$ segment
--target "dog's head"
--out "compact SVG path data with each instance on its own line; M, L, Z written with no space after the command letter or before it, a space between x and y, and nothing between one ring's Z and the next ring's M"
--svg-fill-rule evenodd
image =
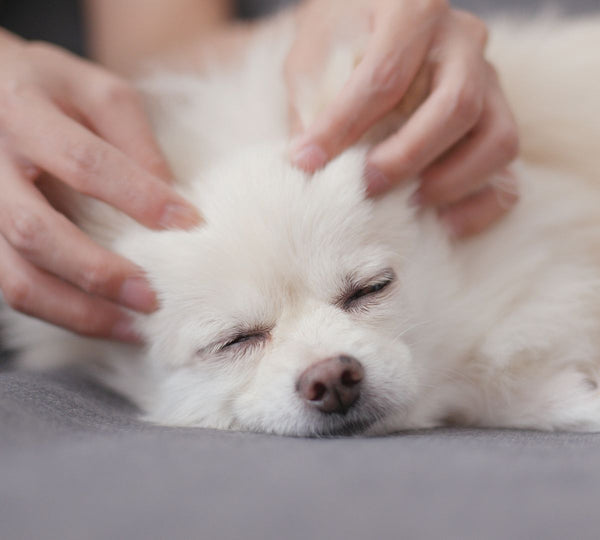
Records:
M415 398L418 374L402 330L414 324L404 302L403 261L413 248L414 225L404 189L375 202L365 199L361 177L364 156L359 150L347 153L310 178L289 166L282 152L266 148L253 150L204 174L208 177L191 196L206 216L206 224L194 231L142 232L126 236L118 248L146 268L160 298L161 307L156 313L140 321L140 328L148 342L146 361L150 363L155 391L144 403L151 418L166 423L304 435L325 435L363 432L387 417L404 415Z

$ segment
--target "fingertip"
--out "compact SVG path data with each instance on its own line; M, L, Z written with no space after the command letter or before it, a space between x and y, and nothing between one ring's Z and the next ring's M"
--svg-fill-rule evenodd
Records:
M290 151L290 158L292 165L306 172L312 173L324 167L328 161L328 156L324 149L320 145L310 142L301 141L292 144Z
M164 208L158 222L160 227L166 229L182 229L186 230L191 229L202 224L204 219L196 208L187 202L169 202Z
M131 309L146 313L150 313L156 310L158 306L156 294L151 288L147 280L139 276L135 276L126 279L121 286L118 297L121 304Z

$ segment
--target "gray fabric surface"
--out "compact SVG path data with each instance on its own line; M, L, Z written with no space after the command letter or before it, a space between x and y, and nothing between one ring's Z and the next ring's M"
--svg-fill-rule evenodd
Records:
M597 501L600 490L600 437L594 435L550 434L526 432L451 430L406 434L384 438L311 440L205 430L160 428L137 422L125 402L70 373L46 376L8 372L0 377L0 536L3 540L40 539L210 539L293 540L320 539L343 540L376 539L597 539L600 523Z
M552 540L600 538L600 515L596 506L600 493L600 436L506 431L449 430L404 434L385 438L312 440L204 430L160 428L137 421L133 406L71 372L48 375L0 371L0 540L191 539L304 540L425 539ZM544 2L462 0L456 4L482 12L492 5L496 9L509 5L518 8ZM600 7L599 0L571 0L558 3L569 12Z

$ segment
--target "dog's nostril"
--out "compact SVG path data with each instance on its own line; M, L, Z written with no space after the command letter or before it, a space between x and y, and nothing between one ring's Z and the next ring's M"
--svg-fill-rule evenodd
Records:
M301 398L314 407L325 413L346 413L351 406L356 402L360 394L361 383L364 377L364 370L359 361L349 356L337 356L322 361L308 368L299 378L297 384L297 390Z
M317 401L322 400L325 395L327 391L326 385L320 382L316 382L311 389L311 396L307 398L311 401Z
M348 369L343 372L341 377L341 381L344 386L351 387L361 382L363 377L362 371Z

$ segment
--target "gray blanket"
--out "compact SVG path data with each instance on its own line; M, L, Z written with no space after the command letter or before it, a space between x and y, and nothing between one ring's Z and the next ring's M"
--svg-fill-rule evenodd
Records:
M131 405L74 374L37 375L8 372L0 377L0 539L211 539L286 540L327 539L335 540L400 539L598 539L600 528L600 437L593 435L555 434L527 432L451 430L400 434L392 437L367 439L305 439L193 429L176 429L151 426L135 420Z
M545 539L600 539L600 436L503 431L447 430L400 434L388 438L311 440L205 430L161 428L137 421L133 406L75 373L37 374L0 371L0 540L186 539L309 540L461 539ZM600 0L565 0L560 3L566 10L600 9ZM492 3L463 0L459 5L480 10ZM513 0L495 3L495 7L543 4Z

